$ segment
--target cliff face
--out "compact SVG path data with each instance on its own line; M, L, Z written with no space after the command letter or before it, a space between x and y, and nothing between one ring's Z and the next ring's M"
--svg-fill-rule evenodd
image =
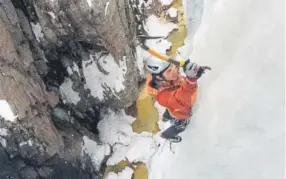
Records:
M41 1L23 0L1 0L0 9L0 100L7 102L16 117L12 122L0 116L0 167L0 178L12 177L17 178L95 178L100 176L93 162L83 151L83 136L87 136L93 140L98 141L96 126L100 118L100 111L108 107L115 108L126 108L134 104L138 91L138 84L142 77L136 56L135 43L135 25L128 0L111 1L103 0L88 1L84 0L45 0ZM117 74L117 79L111 78Z

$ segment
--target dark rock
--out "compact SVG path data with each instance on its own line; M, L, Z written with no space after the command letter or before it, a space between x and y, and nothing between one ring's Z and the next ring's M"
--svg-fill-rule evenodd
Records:
M136 117L137 115L137 109L136 102L134 102L130 107L126 108L125 107L125 112L128 116L129 115L133 117Z
M52 119L57 128L61 129L62 128L71 127L72 125L72 120L71 120L72 118L65 109L59 108L61 107L57 107L53 109L52 114Z
M18 173L17 175L16 169L12 166L10 161L7 155L7 154L1 146L0 148L0 178L3 179L20 179Z
M55 166L55 170L52 178L55 179L92 179L92 175L87 173L79 168L76 168L69 163L61 162Z
M22 169L19 171L20 176L25 179L39 179L39 177L38 173L35 171L36 170L30 167L26 167Z
M37 60L39 61L35 61L34 64L37 69L38 72L40 76L46 76L48 73L50 69L49 68L47 64L44 60Z
M17 171L18 171L25 167L26 165L24 161L19 157L14 157L16 158L12 158L11 161L12 164L16 170Z
M37 172L40 177L47 179L47 178L51 178L51 177L53 174L54 170L52 168L48 167L42 167L38 169L37 168Z

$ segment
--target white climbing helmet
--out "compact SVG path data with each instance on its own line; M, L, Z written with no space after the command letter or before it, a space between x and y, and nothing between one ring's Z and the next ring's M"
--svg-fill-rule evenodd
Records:
M145 66L148 72L152 74L157 75L161 73L169 67L170 63L164 60L161 60L157 58L153 57L146 59L146 61Z

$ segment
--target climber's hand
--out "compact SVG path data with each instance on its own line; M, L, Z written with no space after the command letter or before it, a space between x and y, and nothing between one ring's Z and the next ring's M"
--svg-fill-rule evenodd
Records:
M194 78L198 79L199 78L201 77L204 72L205 74L205 70L211 70L211 68L207 66L200 66L195 63L191 62L190 62L189 58L185 63L183 67L184 73L185 73L187 77Z

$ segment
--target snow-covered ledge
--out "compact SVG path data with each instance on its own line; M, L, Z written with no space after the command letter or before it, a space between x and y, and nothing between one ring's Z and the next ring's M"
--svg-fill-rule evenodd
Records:
M17 117L18 116L15 116L10 106L6 100L0 100L0 117L4 118L6 120L11 122L15 122L15 121Z

